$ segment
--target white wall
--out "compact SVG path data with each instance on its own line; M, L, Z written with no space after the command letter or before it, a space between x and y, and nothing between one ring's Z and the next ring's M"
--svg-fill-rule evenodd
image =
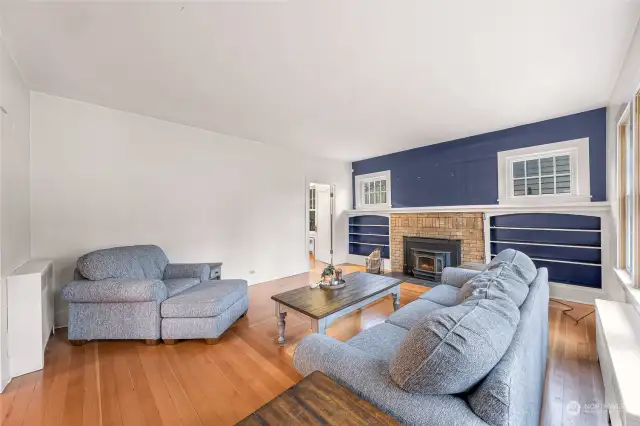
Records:
M29 259L30 249L29 155L29 91L0 35L0 104L7 113L0 112L0 268L0 389L4 388L9 379L7 340L7 303L6 277Z
M311 158L280 148L120 111L38 93L31 93L31 160L32 256L55 259L57 290L71 279L76 257L89 251L110 246L153 243L162 247L173 262L223 261L223 278L240 277L256 283L305 272L308 268L306 229L306 202L309 182L336 184L336 264L346 260L346 219L343 213L351 204L350 163ZM57 298L56 319L58 325L66 324L66 307Z

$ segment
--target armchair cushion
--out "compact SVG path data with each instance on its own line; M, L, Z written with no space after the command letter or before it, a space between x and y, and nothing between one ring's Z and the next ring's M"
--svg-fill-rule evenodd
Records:
M69 302L82 303L98 303L103 302L110 303L164 301L167 297L167 290L165 285L161 280L143 279L113 278L95 281L87 280L73 281L64 287L62 291L63 299Z
M200 280L196 278L174 278L172 279L165 279L164 283L167 289L168 297L172 297L190 288L195 286L200 283Z
M183 278L197 278L201 282L209 280L210 270L210 265L205 263L179 264L168 263L164 271L164 280Z
M114 278L145 279L162 279L165 268L168 263L168 259L162 249L153 245L141 245L137 246L119 247L94 251L81 256L77 262L77 269L84 278L91 280L102 280Z

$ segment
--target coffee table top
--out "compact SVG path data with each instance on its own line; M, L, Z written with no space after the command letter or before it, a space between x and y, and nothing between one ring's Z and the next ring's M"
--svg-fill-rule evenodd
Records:
M341 310L400 284L401 280L391 277L360 272L355 272L342 277L346 284L344 288L333 290L319 288L313 289L307 286L292 290L272 296L273 300L314 319L321 319Z
M292 387L239 422L236 426L325 425L371 425L375 426L384 425L400 425L397 421L368 402L361 399L344 387L339 385L319 371L315 371Z

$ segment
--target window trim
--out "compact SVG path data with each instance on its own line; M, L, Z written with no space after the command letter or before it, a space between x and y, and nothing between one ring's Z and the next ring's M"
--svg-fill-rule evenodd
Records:
M617 190L618 214L618 245L616 266L631 277L633 273L633 257L632 257L631 265L627 265L627 248L625 235L633 230L627 230L627 210L629 202L633 207L633 188L631 188L631 198L627 199L626 165L629 155L633 156L633 128L631 120L631 104L627 104L616 126L616 140ZM632 151L627 153L627 147L626 138L632 137L631 143ZM630 251L633 256L634 242L632 237ZM631 185L633 186L634 181L632 169ZM625 134L623 139L623 129L631 134ZM635 215L632 212L632 219ZM634 225L632 222L632 229Z
M355 176L355 182L354 186L356 206L356 210L374 210L382 208L391 208L391 179L390 170L389 170ZM385 203L363 205L363 192L362 185L365 181L367 182L373 180L380 180L382 179L386 180L386 186L387 202Z
M585 202L591 201L590 185L589 144L589 138L578 139L535 146L498 152L498 186L499 194L498 203L509 205L546 205L560 201L564 203ZM564 194L545 194L521 196L513 196L513 163L534 159L569 155L571 164L571 192Z
M312 230L311 227L311 212L314 212L314 223L317 219L316 214L316 205L317 193L316 188L314 184L311 184L309 190L309 217L308 224L309 232L313 232L315 234L316 230ZM317 223L316 226L317 228Z

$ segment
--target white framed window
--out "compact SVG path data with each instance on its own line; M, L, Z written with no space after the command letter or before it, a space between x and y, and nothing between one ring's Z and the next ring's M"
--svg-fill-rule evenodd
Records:
M587 202L591 200L590 189L589 158L589 138L580 139L499 152L498 159L499 203L512 205L531 204L546 204L556 202Z
M356 205L356 209L366 209L387 208L391 208L391 196L390 171L380 172L355 176Z

